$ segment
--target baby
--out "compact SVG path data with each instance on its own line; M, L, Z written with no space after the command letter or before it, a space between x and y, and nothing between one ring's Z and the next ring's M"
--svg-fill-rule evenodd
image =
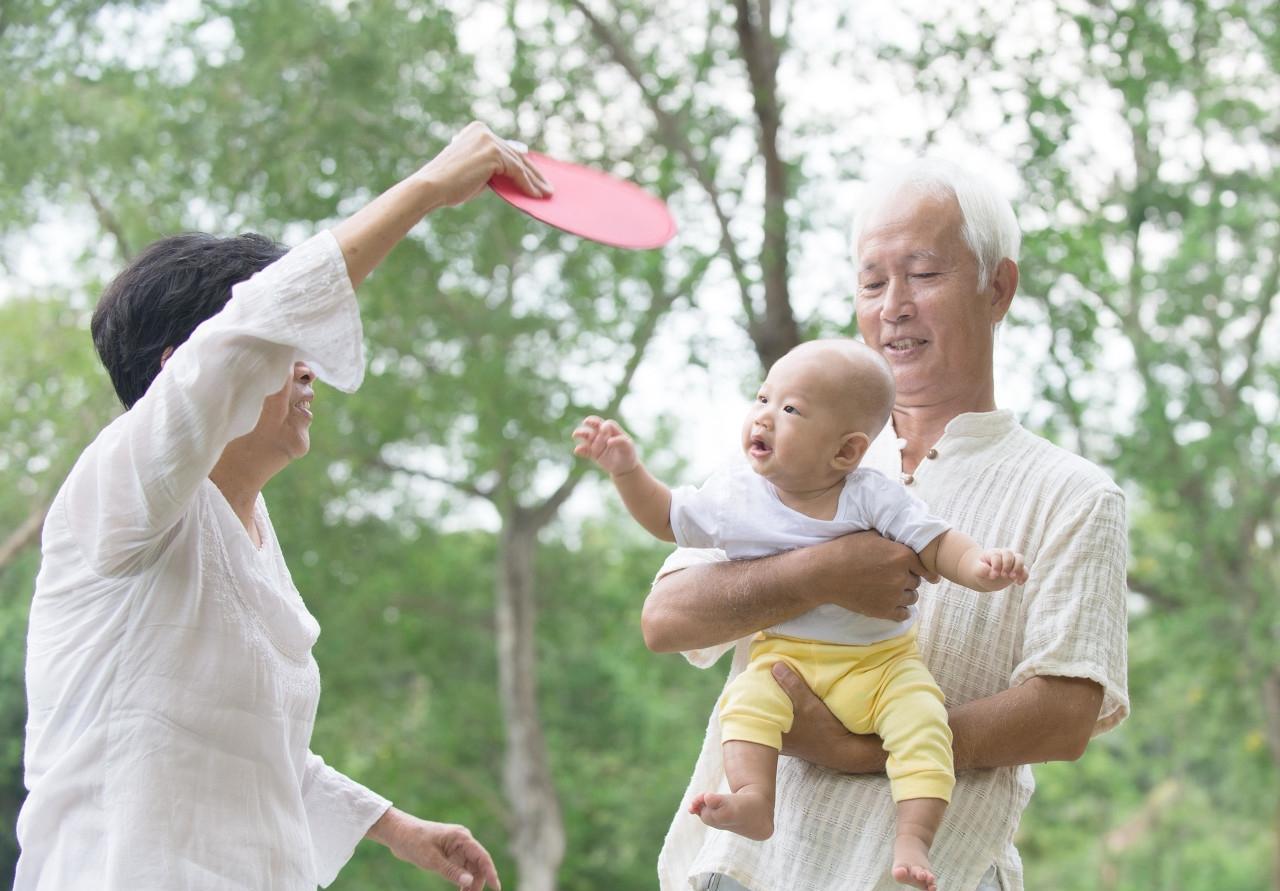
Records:
M804 343L778 360L770 370L742 427L742 446L747 461L716 472L701 488L670 489L644 469L631 440L616 422L589 416L573 433L576 455L588 457L608 472L631 515L656 537L687 547L724 549L731 559L753 558L815 544L855 531L872 529L915 550L928 571L975 590L989 592L1028 580L1022 556L1007 549L986 549L933 515L900 484L858 464L888 420L894 400L894 381L884 358L855 340L834 339ZM791 730L793 703L771 677L771 666L781 660L798 672L851 732L882 737L897 815L893 876L896 881L937 891L928 852L955 784L951 740L943 696L921 659L915 640L915 611L903 622L869 618L829 604L761 632L752 644L750 664L726 689L719 705L725 773L731 793L708 792L696 795L689 808L708 825L762 841L772 834L777 761L783 733Z

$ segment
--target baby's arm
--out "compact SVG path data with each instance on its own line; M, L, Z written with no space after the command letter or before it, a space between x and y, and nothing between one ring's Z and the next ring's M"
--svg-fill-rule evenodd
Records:
M984 549L964 533L951 529L939 535L920 553L921 561L929 571L937 573L951 581L980 592L998 591L1013 583L1024 584L1029 576L1022 555L1009 549Z
M661 541L674 542L675 537L670 524L671 492L669 488L650 474L639 459L634 443L615 421L589 415L572 434L573 438L580 441L574 448L574 455L590 458L608 473L629 512L648 531Z

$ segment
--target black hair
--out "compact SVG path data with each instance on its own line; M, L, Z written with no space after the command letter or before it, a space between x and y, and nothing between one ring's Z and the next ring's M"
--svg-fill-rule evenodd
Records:
M198 325L220 312L230 298L232 286L249 278L287 253L283 246L263 236L252 233L223 238L201 233L189 233L164 238L148 246L110 283L97 305L90 324L95 347L125 408L130 408L145 392L160 371L163 352L186 341Z

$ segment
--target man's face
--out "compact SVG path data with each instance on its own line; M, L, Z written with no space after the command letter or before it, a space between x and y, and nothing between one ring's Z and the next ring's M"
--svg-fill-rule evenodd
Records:
M885 357L894 371L898 407L910 407L968 398L968 393L991 388L994 327L1007 309L1008 300L994 301L992 287L979 294L977 262L961 235L963 219L955 197L937 198L905 190L889 201L865 227L859 243L859 265L856 310L858 327L866 343Z

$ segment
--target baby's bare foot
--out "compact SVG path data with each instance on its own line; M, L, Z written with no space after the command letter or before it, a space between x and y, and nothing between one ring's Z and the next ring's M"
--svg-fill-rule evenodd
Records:
M895 881L926 891L937 891L936 879L930 863L928 846L918 837L907 835L899 835L895 841L892 874Z
M690 806L690 812L696 814L708 826L733 832L753 840L765 840L773 834L773 804L766 796L755 790L741 789L737 792L729 794L703 793L696 796Z

